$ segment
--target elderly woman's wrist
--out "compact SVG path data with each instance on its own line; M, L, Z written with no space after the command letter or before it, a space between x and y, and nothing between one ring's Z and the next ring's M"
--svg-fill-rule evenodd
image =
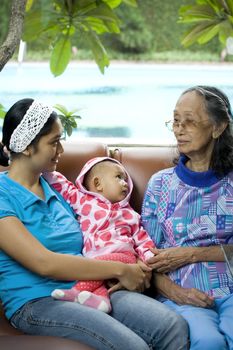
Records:
M190 259L190 263L195 263L199 261L198 258L199 260L199 248L197 247L193 247L189 249L191 249Z

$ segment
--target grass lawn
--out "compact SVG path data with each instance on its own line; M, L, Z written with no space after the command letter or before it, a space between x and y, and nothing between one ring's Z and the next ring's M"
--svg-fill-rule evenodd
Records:
M125 53L127 54L112 51L108 51L108 55L110 60L138 61L147 62L161 62L165 63L188 62L201 62L220 63L221 61L219 54L208 51L196 51L186 50L182 49L184 50L156 52L152 52L140 54L133 54ZM49 50L37 51L28 50L24 61L45 61L49 60L51 52ZM90 51L79 49L81 50L77 50L77 53L72 55L72 60L93 60L92 54ZM228 55L224 62L233 62L233 55ZM14 60L17 60L17 56L16 53L13 57Z

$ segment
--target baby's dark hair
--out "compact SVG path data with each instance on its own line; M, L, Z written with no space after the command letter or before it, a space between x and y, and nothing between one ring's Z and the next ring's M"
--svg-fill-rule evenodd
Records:
M89 192L90 188L90 183L93 176L95 172L99 169L101 169L102 166L109 162L110 163L114 163L116 164L114 160L106 159L105 159L100 162L95 164L94 164L84 176L83 183L83 185Z
M5 116L2 131L2 141L0 144L0 165L7 166L9 159L8 154L4 150L4 145L11 154L12 158L17 156L19 154L12 151L10 151L9 147L11 136L13 132L22 120L28 109L30 107L34 100L30 98L26 98L18 101L9 109ZM49 134L52 128L54 122L58 117L57 113L53 111L45 124L37 135L31 143L36 149L36 147L38 142L42 136Z

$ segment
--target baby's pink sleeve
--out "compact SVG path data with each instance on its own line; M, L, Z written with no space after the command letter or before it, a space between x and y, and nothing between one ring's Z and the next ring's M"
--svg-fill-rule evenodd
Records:
M43 173L43 176L47 181L55 190L61 194L63 198L67 201L75 212L75 213L79 214L80 207L79 198L79 192L76 186L65 177L65 176L58 172L54 171L54 172Z
M154 243L145 229L141 226L140 225L137 231L133 234L133 238L135 243L135 250L141 260L145 262L145 261L155 255L150 251L150 248L155 248L155 244Z

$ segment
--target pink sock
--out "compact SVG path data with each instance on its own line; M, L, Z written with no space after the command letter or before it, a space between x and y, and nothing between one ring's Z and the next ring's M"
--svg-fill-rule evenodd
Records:
M77 295L81 292L75 289L76 288L72 288L70 289L55 289L51 294L51 295L53 298L65 301L68 301L75 302Z
M88 291L80 291L74 288L72 288L67 290L61 289L56 289L50 294L53 298L61 300L66 301L76 302L82 305L88 306L95 309L99 310L103 312L108 313L111 311L111 306L110 301L108 298L98 295L95 294Z
M95 294L88 291L81 291L76 298L76 300L75 301L83 305L88 306L95 309L108 313L111 311L111 306L110 301L108 298L98 295Z

